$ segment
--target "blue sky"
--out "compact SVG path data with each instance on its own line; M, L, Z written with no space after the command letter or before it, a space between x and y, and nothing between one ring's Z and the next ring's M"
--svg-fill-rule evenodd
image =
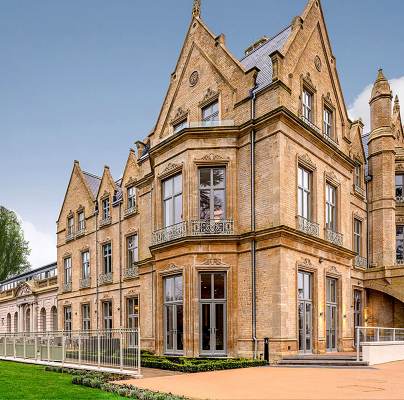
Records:
M159 1L119 0L68 0L0 0L0 204L16 211L23 220L27 238L31 241L33 266L53 261L56 257L55 240L56 222L74 159L80 160L83 169L101 175L104 163L109 165L116 180L122 173L129 149L136 140L145 138L154 125L190 20L192 0ZM402 0L323 0L322 4L347 104L355 117L361 115L366 119L368 92L379 66L383 67L387 76L395 79L393 89L399 92L404 103L404 35L402 30L404 7ZM248 45L263 35L271 36L290 23L292 17L302 12L306 0L252 0L248 2L233 0L202 0L202 17L215 34L225 33L229 49L240 58Z

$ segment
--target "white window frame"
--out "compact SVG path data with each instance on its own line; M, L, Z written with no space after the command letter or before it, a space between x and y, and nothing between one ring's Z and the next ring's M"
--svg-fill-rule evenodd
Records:
M71 257L67 257L65 258L64 259L64 284L68 284L72 282L72 259Z
M336 232L337 230L337 217L338 213L337 206L337 188L333 185L327 182L326 185L326 225L327 229Z
M88 250L81 253L82 269L82 279L86 279L90 278L90 253Z
M105 220L110 217L110 201L109 197L107 197L102 200L102 219Z
M106 274L108 273L112 273L112 243L110 242L102 245L103 266L103 273Z
M323 127L324 131L323 133L327 136L331 138L333 138L333 113L328 107L324 107L323 116Z
M135 234L134 235L128 236L126 240L127 244L127 256L128 268L130 268L134 266L138 261L138 236L139 235Z
M311 192L312 182L312 171L309 170L299 165L298 168L298 215L311 222L312 216L312 196Z
M305 119L310 122L313 122L313 94L305 88L304 87L302 94L302 114Z
M183 190L182 173L170 177L166 179L162 182L163 200L163 211L164 227L168 227L183 222L183 197L182 199ZM177 178L181 181L178 186L178 190L176 190L175 182ZM177 201L180 197L180 210L177 210ZM169 192L166 195L166 187L168 187ZM181 218L176 218L177 214L179 214ZM169 212L166 211L169 210Z

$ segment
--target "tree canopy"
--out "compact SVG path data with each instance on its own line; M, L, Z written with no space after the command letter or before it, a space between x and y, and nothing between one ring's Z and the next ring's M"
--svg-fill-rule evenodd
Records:
M24 234L20 222L15 213L1 206L0 207L0 281L4 280L13 275L21 273L29 269L30 265L28 261L28 257L30 253L28 243L24 238Z

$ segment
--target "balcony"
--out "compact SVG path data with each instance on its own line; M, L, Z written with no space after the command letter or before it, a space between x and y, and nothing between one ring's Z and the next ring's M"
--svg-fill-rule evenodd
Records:
M89 276L88 278L84 278L80 280L79 285L81 290L82 289L89 288L91 285L91 279Z
M152 245L156 245L174 240L185 237L187 234L187 225L185 221L184 221L173 225L172 225L156 231L152 235Z
M124 211L124 216L125 218L130 216L136 213L137 211L137 207L135 206L127 208Z
M322 133L319 127L318 127L307 118L305 116L301 115L301 120L312 129L316 131L317 133L321 135Z
M139 270L138 266L134 266L136 265L129 267L124 270L123 277L125 279L131 279L139 277Z
M75 237L74 232L75 231L72 231L66 234L66 239L65 237L66 242L68 242L74 240Z
M71 292L72 290L72 282L67 282L63 284L63 293Z
M400 258L399 260L397 257L396 261L396 265L404 265L404 258Z
M106 284L112 283L112 272L108 272L110 273L100 274L98 277L98 285L100 286Z
M367 268L367 258L363 257L359 255L356 255L355 258L355 267L362 268Z
M81 227L81 228L77 230L76 234L76 238L80 237L85 235L86 231L85 227Z
M399 203L404 204L404 196L396 196L396 203Z
M323 133L323 135L324 139L334 146L337 147L339 146L337 142L333 139L333 137L328 135L325 133Z
M360 196L364 198L365 196L365 190L361 187L355 184L353 186L354 193L359 195Z
M109 216L105 218L101 220L100 219L99 226L101 228L103 227L111 224L112 220L111 216Z
M230 235L234 234L234 221L231 219L227 220L195 220L191 221L191 236L217 235Z
M326 228L325 231L325 239L331 243L336 245L338 246L342 246L343 244L343 236L342 234L331 229Z
M301 216L297 216L297 229L301 231L302 232L315 237L319 237L319 225Z

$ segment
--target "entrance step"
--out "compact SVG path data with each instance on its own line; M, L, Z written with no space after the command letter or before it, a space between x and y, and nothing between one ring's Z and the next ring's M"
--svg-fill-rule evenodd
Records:
M364 361L357 361L355 357L350 356L326 355L293 355L289 356L286 356L278 362L278 366L317 366L340 367L363 367L368 366L368 363Z

